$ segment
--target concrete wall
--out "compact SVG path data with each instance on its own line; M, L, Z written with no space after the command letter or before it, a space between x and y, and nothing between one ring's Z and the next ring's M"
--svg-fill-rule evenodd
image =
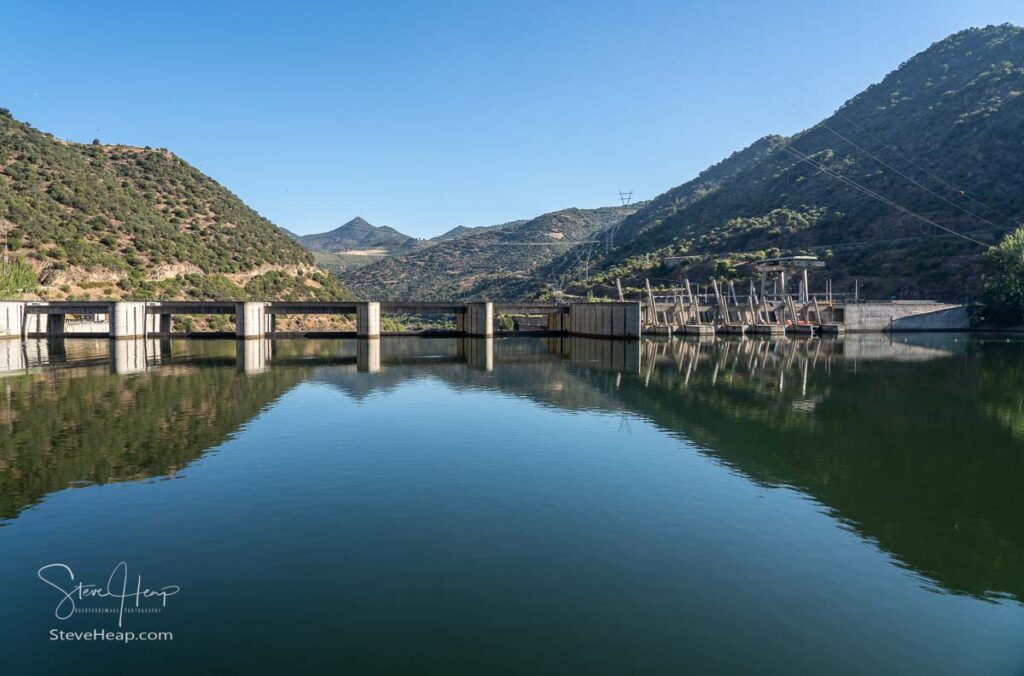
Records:
M591 303L571 304L565 323L565 330L572 335L615 338L638 338L641 333L641 304L637 302L615 302L613 303Z
M25 303L17 301L2 301L0 304L0 337L21 337L24 329L25 307Z
M71 334L88 334L92 335L105 336L109 335L110 328L109 321L66 321L64 328L66 333Z
M966 306L951 306L936 310L912 315L897 319L893 322L892 331L898 331L960 330L968 329L970 325Z
M925 330L959 330L969 328L967 314L965 306L925 301L890 301L847 304L844 310L844 326L847 331Z

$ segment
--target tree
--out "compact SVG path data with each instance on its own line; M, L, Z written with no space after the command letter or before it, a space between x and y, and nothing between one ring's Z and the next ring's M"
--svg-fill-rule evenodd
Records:
M986 270L983 293L986 317L1000 324L1015 325L1024 322L1024 226L1004 237L1000 244L989 249L983 256Z

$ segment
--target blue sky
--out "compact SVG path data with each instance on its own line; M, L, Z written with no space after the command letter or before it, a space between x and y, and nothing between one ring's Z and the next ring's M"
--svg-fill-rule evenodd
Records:
M97 2L18 2L4 7L0 31L4 47L0 103L21 119L65 139L167 147L222 183L273 222L301 233L329 230L357 215L417 236L432 236L457 225L488 225L571 206L592 207L616 203L620 188L650 199L766 133L792 133L812 124L932 42L965 27L1007 22L1024 24L1024 3L1019 0L828 1L617 1L256 2Z

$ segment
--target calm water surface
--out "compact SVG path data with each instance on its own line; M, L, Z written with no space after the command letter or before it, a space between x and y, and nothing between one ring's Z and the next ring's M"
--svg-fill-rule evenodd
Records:
M1021 674L1024 657L1024 342L959 335L852 336L842 340L669 340L628 343L574 339L384 339L377 341L34 342L0 348L0 674L204 673L461 674L846 673ZM181 587L159 612L123 614L121 631L172 631L173 642L50 641L50 631L118 630L117 599L76 597L76 615L56 619L61 591L39 579L40 567L63 562L43 574L68 590L78 581L104 588L121 560L128 564L129 589ZM162 606L155 596L139 602L143 610Z

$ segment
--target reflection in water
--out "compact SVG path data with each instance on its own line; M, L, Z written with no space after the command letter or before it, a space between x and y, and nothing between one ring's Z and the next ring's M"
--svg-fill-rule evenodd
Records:
M967 341L962 337L936 341L934 336L891 340L877 335L836 340L669 342L645 344L645 385L619 389L620 398L662 427L683 434L711 455L762 484L792 486L814 497L837 518L947 590L979 596L1009 595L1024 600L1024 493L1019 488L1024 477L1024 436L1020 432L1024 367L1021 343Z
M1024 436L1024 344L924 335L893 339L883 336L850 336L840 339L671 339L624 342L569 338L521 339L420 339L384 337L378 340L296 341L67 340L0 343L0 383L4 388L0 418L0 518L10 520L48 494L72 486L170 475L227 439L291 388L304 381L330 386L356 400L397 389L404 382L434 377L457 389L490 390L527 398L552 409L638 416L696 445L703 453L760 485L792 487L813 498L834 518L943 590L985 598L1024 596Z

